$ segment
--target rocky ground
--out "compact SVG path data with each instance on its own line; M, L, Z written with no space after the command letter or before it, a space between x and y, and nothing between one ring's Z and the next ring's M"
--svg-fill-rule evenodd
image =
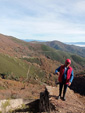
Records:
M32 84L28 82L23 83L25 82L23 82L11 80L7 80L3 79L0 78L0 99L14 99L18 98L29 99L38 99L40 95L39 95L42 90L43 90L44 86L41 84L42 85L38 84Z
M34 85L36 84L26 83L24 83L16 81L6 80L0 78L0 100L5 99L12 99L10 98L15 99L15 98L19 99L17 98L30 99L34 99L36 100L40 98L40 92L43 92L45 88L45 85L38 84ZM57 84L57 87L48 86L51 93L50 102L54 108L53 112L52 110L51 113L85 113L85 96L82 96L76 93L73 92L75 91L68 89L70 88L68 88L66 96L66 101L64 101L61 99L57 100L57 97L59 93L58 90L59 92L59 87ZM17 112L21 112L22 111L22 113L27 112L28 112L28 108L26 112L26 109L23 110ZM38 104L35 102L34 106L39 106L39 102ZM34 113L38 113L36 112L40 110L36 110L36 109L32 112Z
M58 89L59 91L59 87L55 88L51 88L54 90L52 91L54 96L50 98L51 103L54 105L55 111L53 112L59 113L57 112L61 113L59 112L64 113L85 113L85 96L80 96L80 95L75 93L71 90L68 88L66 96L66 101L63 101L62 98L58 100L57 99L58 93L59 95Z

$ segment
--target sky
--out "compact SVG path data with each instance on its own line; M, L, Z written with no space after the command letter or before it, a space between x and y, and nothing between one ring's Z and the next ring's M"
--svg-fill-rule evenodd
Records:
M13 36L20 39L32 39L39 40L50 41L57 40L63 42L85 42L85 0L0 0L0 33L6 35Z

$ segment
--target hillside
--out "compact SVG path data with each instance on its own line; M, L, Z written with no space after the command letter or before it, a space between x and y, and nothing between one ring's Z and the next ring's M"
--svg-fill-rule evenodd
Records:
M70 111L72 112L73 109L70 110L70 104L72 108L72 102L75 104L73 105L75 109L73 110L78 111L79 109L79 105L81 111L81 106L83 105L84 101L82 101L84 98L85 93L83 90L83 88L85 88L84 84L85 76L84 78L85 70L85 57L83 57L79 56L79 55L64 51L59 49L59 50L42 43L30 42L26 42L18 39L14 37L8 36L7 36L0 34L0 82L0 99L22 98L27 99L31 99L29 98L35 99L33 98L38 99L39 97L40 92L42 91L47 84L52 86L56 86L56 82L58 82L58 76L56 76L54 75L55 69L59 67L62 63L63 65L65 61L68 57L69 58L72 60L72 64L71 64L74 70L75 75L75 79L74 79L73 86L70 88L72 89L76 92L84 96L79 96L78 98L76 93L75 95L72 91L68 90L69 91L68 94L70 93L73 98L72 99L71 103L69 102L70 103L65 102L65 106L63 106L64 103L60 100L58 101L53 98L53 103L55 104L55 108L57 106L56 110L62 111L63 109L59 106L61 105L64 109L65 107L64 112L68 112L66 110L66 106L68 106ZM82 81L81 87L76 87L78 86ZM67 100L68 102L70 98L70 97L68 95ZM78 103L78 107L75 105L76 103L77 101ZM1 79L3 78L3 75L5 79ZM62 45L60 46L64 48ZM57 91L56 95L58 93ZM78 101L80 100L81 102ZM75 98L76 96L76 100Z
M1 91L0 96L0 100L7 99L23 98L26 99L35 99L39 98L39 94L41 90L42 92L44 87L42 85L35 83L33 84L29 82L28 83L26 82L11 80L3 79L0 78L0 82L1 80L0 85L0 93Z
M29 48L27 43L14 37L4 35L0 34L0 53L7 54L11 56L20 57L22 57L24 54L24 56L28 54L28 53L32 53L31 52Z
M21 60L18 61L23 62L25 62L25 66L27 62L28 67L27 65L26 68L27 66L26 72L25 70L25 75L26 77L27 69L29 69L29 67L31 67L30 70L34 70L32 71L28 72L31 73L34 77L34 73L38 74L40 73L39 70L42 70L42 76L45 72L47 76L48 75L51 73L54 73L55 68L56 68L61 64L65 62L65 59L70 58L72 61L72 65L74 69L74 70L78 70L79 68L79 72L80 71L85 68L85 58L78 56L78 55L67 52L61 51L62 50L57 50L46 45L40 43L32 42L25 42L16 38L8 36L7 36L0 34L0 53L1 53L3 54L0 54L1 58L1 64L6 66L7 68L7 66L5 65L10 64L11 67L13 67L13 63L12 65L11 61L16 63L15 66L17 67L16 65L18 64L16 59L16 58ZM2 72L0 73L12 73L13 70L9 71L11 72L5 72L7 71L4 72L4 68L0 68L2 69ZM9 67L9 65L7 69L8 70L9 70L12 68L8 69ZM37 70L35 73L34 69L35 71L37 68ZM7 62L8 60L9 62L9 63ZM50 72L49 70L50 67ZM20 73L19 76L21 75ZM3 56L3 60L2 58Z
M43 42L43 44L47 45L58 50L61 50L66 52L70 52L81 56L85 57L85 48L84 47L80 47L72 45L65 44L61 42L57 41L52 41L50 42Z
M6 76L6 78L9 78L10 76L10 79L13 77L17 79L21 76L26 77L28 69L28 64L21 60L20 59L9 56L8 55L0 54L0 74L4 76Z
M62 64L64 64L65 60L65 59L70 58L72 61L72 66L74 70L75 74L82 71L82 73L85 69L85 58L78 55L63 51L54 49L54 48L48 46L41 43L31 42L26 42L18 39L14 37L8 36L7 36L0 34L0 63L1 61L0 70L1 76L4 75L6 75L6 79L7 78L15 80L20 80L21 78L23 82L23 80L29 81L27 80L36 81L36 79L37 79L42 82L50 84L55 84L55 80L58 79L53 75L54 73L56 68L57 68Z
M33 102L26 105L27 106L23 105L24 106L19 109L17 109L14 111L15 113L20 112L26 112L30 113L30 112L34 113L38 113L39 111L39 106L40 92L43 92L45 89L45 85L41 84L43 85L38 84L34 85L36 84L27 83L23 83L18 81L6 80L4 80L0 78L0 99L4 99L6 98L11 100L12 99L24 98L24 99L28 101L29 100L34 99L32 100L37 100ZM69 113L67 112L76 113L84 113L85 109L85 97L73 92L73 91L68 88L66 96L66 101L63 101L62 98L58 100L57 101L57 97L59 93L59 86L54 87L50 86L47 86L50 92L50 109L52 110L51 113ZM2 88L3 86L3 90Z
M51 100L50 98L52 105L53 103L53 105L55 109L55 111L53 113L56 111L56 113L61 113L59 112L64 113L84 113L85 109L84 103L85 105L85 98L83 98L84 99L82 102L82 98L81 96L76 94L71 90L68 88L66 96L66 101L62 101L62 98L58 100L56 99L59 92L58 93L59 87L55 88L49 87L53 89L50 90L54 90L52 92L54 93L52 94L56 96L51 97Z

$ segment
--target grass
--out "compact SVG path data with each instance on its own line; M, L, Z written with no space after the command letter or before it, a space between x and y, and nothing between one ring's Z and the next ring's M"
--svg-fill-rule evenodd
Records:
M60 62L64 63L65 59L70 58L70 55L68 53L58 50L56 50L45 45L42 45L43 54L45 54L45 56L50 56L50 57L52 60L56 60Z
M31 75L31 77L38 78L43 78L45 76L45 72L39 68L34 66L35 65L31 65L29 75Z
M55 60L61 62L63 65L64 63L67 58L71 59L72 63L72 67L73 65L76 69L78 66L79 65L83 66L81 67L85 66L85 58L83 57L81 57L78 55L67 52L62 51L54 49L45 45L42 45L41 47L43 52L41 53L43 54L47 57L48 56L53 60Z
M22 76L26 78L27 77L27 73L30 65L29 75L28 76L35 79L36 78L42 79L45 78L45 74L46 75L44 71L36 65L37 66L35 66L31 64L30 64L28 65L26 62L23 61L25 60L29 62L34 63L41 65L41 63L40 59L36 57L32 57L28 58L20 59L6 55L0 54L0 73L8 76L6 77L9 77L11 75L12 80L14 76L17 79ZM82 66L84 66L85 64L85 58L79 56L71 53L58 50L55 49L45 45L41 45L41 48L38 48L39 52L39 56L41 54L45 55L45 56L50 58L50 59L58 61L63 64L64 64L65 60L68 58L72 60L72 66L77 67L75 68L79 67L77 66L78 64ZM37 52L38 54L38 51Z
M0 86L0 90L2 90L7 89L3 86Z
M15 76L18 77L16 76L20 77L18 76L24 76L25 77L27 73L28 67L28 65L23 61L19 59L12 57L6 55L0 54L0 71L1 75L3 73L6 75L10 75L10 74Z
M1 108L2 106L2 113L6 113L6 110L9 105L10 107L10 100L6 100L8 101L2 102Z
M85 58L83 58L77 55L73 55L71 56L74 61L79 64L83 66L85 65Z
M24 62L24 60L12 57L11 57L7 55L0 54L0 73L6 75L6 78L10 79L19 80L19 77L23 77L26 78L27 76L28 69L29 69L28 80L30 76L32 78L34 79L39 78L40 79L44 77L45 76L45 72L38 67L35 66L31 64L28 65L28 64ZM41 63L37 60L39 59L33 58L35 59L31 59L32 62ZM30 65L30 70L29 68Z
M40 65L41 65L41 62L39 58L32 57L30 58L22 58L25 60L32 63L36 63Z
M2 102L2 106L5 110L7 106L10 106L10 100L5 101L3 104Z

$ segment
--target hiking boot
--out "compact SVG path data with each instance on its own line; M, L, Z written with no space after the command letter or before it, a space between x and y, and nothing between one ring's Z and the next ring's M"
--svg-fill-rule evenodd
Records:
M57 99L58 100L62 97L60 96L58 96Z
M63 101L66 101L66 99L67 98L63 97Z

